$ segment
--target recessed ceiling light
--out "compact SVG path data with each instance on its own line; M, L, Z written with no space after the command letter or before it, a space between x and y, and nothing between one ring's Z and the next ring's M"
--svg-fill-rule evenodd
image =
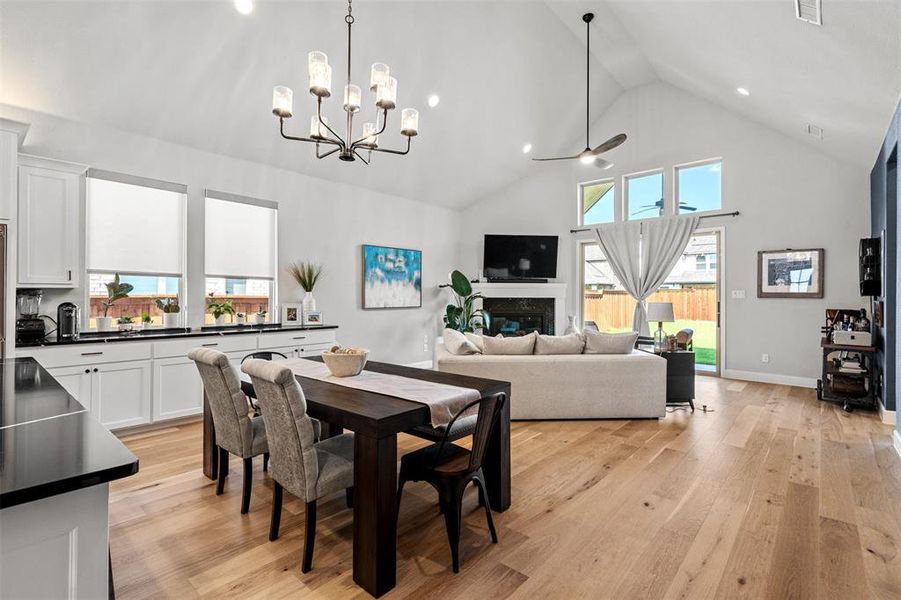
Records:
M254 7L253 0L234 0L234 5L236 9L239 13L243 15L247 15L252 12Z
M525 154L531 153L532 147L531 143L527 143L523 146L522 151Z
M736 90L740 95L745 96L749 96L750 94L749 90L743 87L738 87Z
M434 94L430 96L429 97L427 102L429 107L433 108L437 106L438 105L440 101L440 97L438 95Z

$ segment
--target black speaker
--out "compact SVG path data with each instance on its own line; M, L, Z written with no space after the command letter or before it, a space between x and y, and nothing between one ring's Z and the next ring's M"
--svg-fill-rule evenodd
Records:
M880 238L864 238L860 240L859 255L859 276L860 292L861 296L872 296L877 297L882 295L882 289L881 272L882 268L881 261L881 242Z

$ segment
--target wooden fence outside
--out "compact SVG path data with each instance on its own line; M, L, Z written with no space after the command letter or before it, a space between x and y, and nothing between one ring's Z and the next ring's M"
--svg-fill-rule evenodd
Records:
M601 330L631 328L636 301L625 291L606 291L602 292L586 291L584 295L584 309L583 320L595 322ZM647 300L651 302L672 302L676 319L698 321L716 321L716 289L711 286L679 289L663 289L656 292Z

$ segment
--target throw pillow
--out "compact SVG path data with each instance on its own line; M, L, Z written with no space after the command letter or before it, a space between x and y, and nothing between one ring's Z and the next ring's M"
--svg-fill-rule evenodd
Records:
M484 345L483 341L482 336L471 332L463 332L466 339L473 343L477 348L480 353L484 353Z
M586 330L584 332L586 342L585 346L584 353L589 354L628 354L632 353L638 336L638 332L615 333L597 332Z
M537 337L534 354L539 355L582 354L585 344L585 340L581 334L577 333L571 333L563 336L540 335Z
M537 333L533 332L527 335L516 337L483 337L484 349L484 354L489 355L529 355L533 354Z
M445 328L442 335L446 349L452 354L459 355L463 355L476 354L480 353L479 349L461 332L450 328Z

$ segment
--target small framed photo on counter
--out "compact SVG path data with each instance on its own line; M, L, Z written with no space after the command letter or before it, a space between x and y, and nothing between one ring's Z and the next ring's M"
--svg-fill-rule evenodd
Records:
M322 311L309 311L303 314L302 325L323 325L322 315Z
M303 321L302 316L302 305L298 303L286 303L281 306L281 323L284 325L301 325Z

